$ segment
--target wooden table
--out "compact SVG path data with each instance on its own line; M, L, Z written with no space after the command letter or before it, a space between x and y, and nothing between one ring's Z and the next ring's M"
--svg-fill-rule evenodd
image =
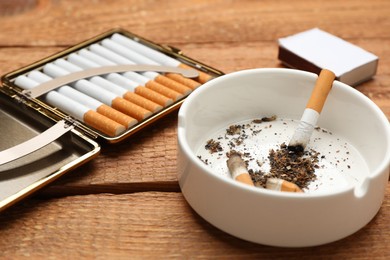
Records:
M22 257L83 258L304 258L318 257L344 259L358 258L375 259L390 259L390 184L388 185L383 205L376 217L365 228L342 240L319 247L290 249L270 247L247 242L229 235L210 225L193 211L182 196L177 180L176 139L177 111L157 123L153 127L117 145L104 146L102 154L98 158L61 178L36 194L0 214L0 258L12 259ZM175 46L181 49L188 55L227 73L243 69L265 67L282 67L277 58L277 39L289 35L315 27L320 28L356 44L380 57L379 67L375 78L356 88L369 97L390 117L390 2L385 0L359 1L224 1L220 0L174 1L103 1L2 0L0 4L0 71L1 75L112 28L121 27L156 42Z

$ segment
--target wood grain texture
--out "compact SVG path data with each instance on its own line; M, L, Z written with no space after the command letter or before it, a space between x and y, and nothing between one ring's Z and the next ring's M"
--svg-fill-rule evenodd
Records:
M77 196L46 200L28 200L0 215L0 257L7 258L23 257L44 258L117 258L124 258L128 257L132 259L147 258L159 259L163 258L242 258L261 259L265 258L282 259L289 257L297 259L309 259L316 255L324 259L348 259L352 256L359 256L364 259L385 259L390 256L390 232L387 227L390 216L389 187L383 208L368 225L353 235L339 241L324 246L290 249L264 246L244 241L229 235L212 226L196 214L187 204L180 193L143 192L134 194L112 195L108 194Z
M12 259L25 257L46 258L268 258L284 259L288 257L299 259L320 256L326 259L390 259L390 184L388 184L384 203L379 213L366 227L349 237L331 244L312 248L284 249L258 245L235 238L213 227L196 214L185 201L180 192L177 180L176 141L177 111L130 139L115 145L104 145L100 157L73 171L30 198L0 214L0 258ZM227 73L250 68L283 67L277 59L277 39L315 27L320 28L376 54L380 59L377 73L373 79L358 86L357 89L374 101L390 120L390 2L385 0L309 1L267 0L263 1L199 0L186 1L128 0L71 1L57 0L4 0L3 5L8 7L0 10L0 75L19 68L115 27L120 27L158 43L171 45L180 48L187 55Z

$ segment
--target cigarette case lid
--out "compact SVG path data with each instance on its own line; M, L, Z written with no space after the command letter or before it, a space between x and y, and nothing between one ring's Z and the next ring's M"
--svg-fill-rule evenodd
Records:
M78 131L71 129L57 139L34 152L4 164L0 165L0 211L4 209L31 194L48 183L61 176L68 171L85 163L99 154L100 150L100 145L90 138ZM44 117L38 117L36 113L32 108L14 101L10 101L4 93L0 90L0 151L4 151L36 137L55 124L53 122Z

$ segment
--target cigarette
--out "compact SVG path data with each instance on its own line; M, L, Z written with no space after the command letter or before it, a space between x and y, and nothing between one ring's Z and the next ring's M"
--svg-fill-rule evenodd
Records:
M127 128L131 127L138 123L137 120L121 112L116 110L109 106L104 104L103 103L68 86L63 86L58 89L59 93L80 103L113 120L123 125Z
M288 146L288 150L295 152L302 152L305 148L309 141L313 131L323 107L327 97L332 87L333 82L335 78L335 74L331 71L323 69L320 73L305 109L298 126L293 135Z
M155 82L155 80L161 80L161 75L155 72L143 72L137 76L132 74L138 74L136 73L126 73L123 75L130 75L132 80L139 80L141 76L146 76L146 81L144 81L145 86L162 94L176 101L184 97L184 94L172 89L165 85ZM108 59L117 64L135 64L135 63L120 55L102 46L97 44L90 45L90 50L96 54Z
M171 57L144 45L120 34L116 33L110 38L114 41L128 47L128 48L132 49L137 52L162 65L185 68L192 68ZM198 81L203 84L213 77L203 72L198 70L199 74Z
M139 121L143 120L152 115L153 113L143 108L131 103L125 99L121 98L107 90L90 82L83 79L79 80L72 84L76 89L114 108L138 120ZM69 74L69 72L54 64L48 62L43 68L44 73L52 77L56 77L63 76Z
M145 88L146 87L159 93L163 94L163 95L176 101L181 99L185 96L182 94L171 89L166 87L163 85L155 81L151 80L145 84Z
M161 65L161 64L151 59L144 55L140 54L135 51L129 46L115 41L113 37L112 40L108 39L103 40L102 45L115 52L123 56L136 63L141 64L157 65ZM169 86L169 84L172 84L172 88L179 92L183 94L188 94L190 90L192 90L200 86L200 83L188 78L186 78L181 75L174 73L166 73L167 80L165 77L157 77L155 80L161 84ZM176 85L175 82L181 83Z
M197 88L201 85L199 82L193 80L182 76L182 75L174 73L166 73L165 76L188 87L192 90L196 89Z
M145 99L137 95L132 92L130 92L107 80L101 77L93 77L89 79L93 83L104 88L105 89L111 92L120 96L134 104L139 106L147 110L155 113L162 110L162 106L159 105L155 103Z
M92 110L88 110L84 115L83 119L85 123L107 134L111 136L116 136L125 131L126 128L122 125L114 121L103 115ZM117 123L116 127L113 127L114 122L116 125ZM70 100L72 99L67 99Z
M231 174L232 178L239 182L244 183L251 186L254 186L254 184L249 173L248 172L245 163L242 159L240 155L236 153L232 153L227 161L227 166Z
M101 77L93 77L90 81L112 92L122 96L122 97L135 104L155 113L161 111L163 107L160 105L154 102L139 95L135 94L133 90L131 92L129 91L121 85L111 81L107 78L109 77L105 75L105 79ZM84 69L100 67L101 66L97 64L76 54L72 54L68 56L68 61L61 59L56 60L54 63L59 66L67 70L67 67L76 66ZM121 77L118 73L113 73L113 74Z
M111 73L106 76L107 79L116 84L125 87L136 94L159 105L163 107L167 107L173 103L173 100L153 90L140 85L134 81L131 80L119 74L115 73Z
M129 128L139 122L137 120L114 109L91 97L79 91L68 86L62 86L56 90L61 94L66 96L81 104L82 104L99 113L123 125L127 128ZM52 78L38 71L33 71L29 73L29 78L39 83L42 83L51 80Z
M122 125L106 117L71 99L55 91L51 91L45 95L44 98L46 102L58 108L72 116L76 119L81 121L101 132L110 136L116 136L124 132L127 129ZM15 79L15 84L25 89L30 89L38 85L40 83L32 79L22 75Z
M208 81L213 78L213 77L199 70L197 70L199 74L198 78L197 78L199 82L203 84L207 82ZM186 69L193 68L183 63L180 63L178 67Z
M164 107L166 107L172 104L173 100L157 92L145 87L144 85L140 85L139 83L132 80L128 78L123 75L116 73L110 73L106 77L111 81L126 88L131 91ZM100 56L99 56L92 52L85 49L79 51L78 55L95 63L101 66L107 66L116 65L114 63ZM139 75L133 72L129 72L128 74L132 74ZM71 58L71 55L68 57Z
M133 81L138 82L146 88L163 96L164 97L168 98L169 100L176 101L181 99L185 96L184 95L162 85L152 80L150 80L139 74L131 72L127 72L123 73L124 77Z
M135 52L130 49L123 46L109 39L105 39L100 43L105 47L110 50L126 58L130 61L134 63L140 64L161 65ZM188 95L192 90L192 89L176 81L162 75L155 73L152 79L159 83L172 89L184 95Z
M266 188L269 189L279 191L293 192L302 193L303 191L295 184L291 182L276 178L268 178L266 184Z

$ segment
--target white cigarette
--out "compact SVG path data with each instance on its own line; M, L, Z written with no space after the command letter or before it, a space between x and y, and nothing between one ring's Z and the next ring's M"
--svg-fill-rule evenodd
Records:
M112 93L101 87L86 80L82 79L77 81L73 84L76 89L118 110L138 120L142 120L152 115L151 112L128 101ZM49 75L53 77L57 77L62 76L69 74L68 71L51 63L47 63L43 68L44 72Z
M110 61L103 58L87 50L83 49L77 54L73 53L68 56L68 61L84 69L105 66L112 66L116 64ZM131 80L117 73L111 73L105 76L105 77L111 81L121 86L127 87L126 88L131 91L134 91L137 86L140 85L136 82ZM115 78L117 82L112 81L110 78Z
M105 51L100 49L99 45L98 45L91 46L94 51L90 50L83 49L79 51L79 55L92 61L102 66L108 66L121 64L122 63L116 62L114 62L109 59L105 58L104 54L106 53ZM123 76L132 80L133 80L143 86L151 79L134 72L125 72L127 73L123 73ZM104 53L103 54L99 53L99 50ZM115 57L116 53L112 55Z
M44 98L47 103L53 106L57 107L66 113L83 122L108 135L112 136L116 136L125 131L125 127L122 125L102 115L100 115L86 106L83 105L55 91L51 91L45 95ZM15 79L15 84L25 89L31 89L37 86L39 82L27 77L23 75L19 76ZM46 81L47 77L40 77L41 80Z
M146 89L138 88L140 86L146 86L151 80L139 74L132 71L130 71L122 74L123 77L129 80L124 86L129 86L132 90L134 87L134 92L143 96L153 101L154 102L163 106L168 106L173 103L173 99L169 98L162 93L160 93L164 91L155 91L149 88ZM79 55L83 58L85 58L101 66L109 66L118 64L95 53L97 48L99 47L95 47L95 52L90 51L85 49L79 50ZM114 79L120 82L124 82L124 80L116 76L113 76L112 73L107 76L110 80ZM137 87L133 86L133 82L137 83Z
M146 76L150 78L143 82L145 86L161 94L174 100L178 100L184 97L184 95L170 88L164 84L161 84L155 81L157 79L163 79L162 76L155 72L146 72L141 74L133 73L129 74L125 73L124 76L128 77L136 81L142 80L144 74ZM102 46L97 44L90 45L90 50L96 54L113 62L117 64L135 64L135 63L113 52Z
M135 119L126 115L121 112L116 110L111 107L106 105L101 102L70 87L69 86L59 87L58 92L78 102L87 106L101 114L123 125L127 128L134 126L138 121Z
M135 51L129 46L123 45L114 41L109 39L104 39L101 44L111 50L139 64L160 65L161 64L149 58L148 56L140 54ZM175 73L165 73L166 77L180 84L181 85L176 86L176 90L183 94L188 94L192 90L200 86L200 83L188 78L182 76ZM181 64L179 63L175 67ZM159 80L164 80L163 78Z
M165 54L151 48L133 40L120 34L117 33L112 35L111 39L116 42L125 46L137 52L162 65L177 67L189 68L190 67L173 58ZM211 76L203 72L199 71L200 74L198 80L199 82L204 83L212 78Z
M111 74L105 75L105 79L101 77L91 77L90 81L118 95L122 96L126 99L135 104L155 113L162 110L162 106L142 96L135 93L137 91L136 88L140 85L124 77L117 73L109 73ZM83 69L89 68L100 67L100 65L89 60L77 54L73 54L68 57L69 62L63 60L64 66L68 64L65 63L75 64L79 64ZM131 91L127 90L130 89Z
M81 92L94 98L102 102L107 105L111 105L112 100L117 97L117 96L110 92L105 90L86 80L82 79L83 80L79 80L72 84L75 88ZM50 63L45 65L43 69L44 73L54 78L62 76L69 74L69 72L53 64ZM35 72L30 72L29 76L30 75Z
M116 84L121 84L123 81L122 77L128 80L123 86L128 86L132 91L133 89L132 85L135 81L136 85L134 89L134 92L164 107L171 105L173 103L173 99L171 99L162 94L151 89L146 87L145 84L147 84L149 80L143 76L134 72L127 72L122 74L121 73L121 77L113 77L113 73L106 76L112 81L117 80ZM116 64L86 49L82 49L78 53L80 57L87 59L101 66L105 66L116 65Z
M160 64L168 66L178 67L180 64L180 62L160 52L146 46L140 43L130 39L129 38L117 33L116 33L112 35L111 39L116 42L136 51Z
M134 62L138 64L162 65L148 58L137 53L131 49L124 46L114 41L109 39L104 39L101 43L103 46L115 52L120 55L125 57Z
M59 88L58 87L57 91L62 94L74 100L79 103L84 105L93 110L121 124L127 128L134 126L138 121L135 119L118 111L107 105L95 99L90 96L68 86L63 86ZM29 78L34 80L37 82L42 83L51 80L52 78L38 71L33 71L29 73Z
M16 77L14 84L22 88L27 90L36 87L39 83L23 75Z
M93 44L89 47L92 52L93 52L117 64L126 64L135 65L136 63L116 53L101 45L97 44ZM152 80L154 80L159 74L155 72L144 72L140 74Z
M159 64L147 58L142 56L127 48L109 39L104 39L101 43L103 47L121 56L126 58L129 62L137 64L159 65ZM142 73L142 74L159 83L168 87L184 95L188 95L192 90L192 89L176 81L155 72L149 72L151 71Z
M122 96L126 93L125 89L117 85L110 82L99 76L94 76L89 79L90 82L99 86L113 93L118 96ZM62 59L59 59L54 62L54 64L68 72L74 72L81 71L84 69L72 63ZM83 61L85 65L89 61L85 60L87 61ZM66 75L65 72L64 75Z
M122 125L102 115L101 115L85 106L80 104L69 98L55 91L51 91L46 94L45 98L47 102L59 108L65 112L73 116L79 120L82 121L111 136L115 136L120 134L124 132L126 128Z

